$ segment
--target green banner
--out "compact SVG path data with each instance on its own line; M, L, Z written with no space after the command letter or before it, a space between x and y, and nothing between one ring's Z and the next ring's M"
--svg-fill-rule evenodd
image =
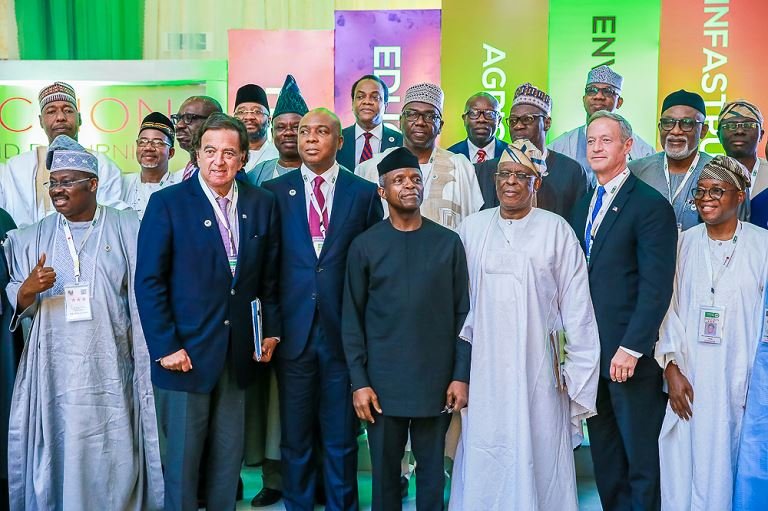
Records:
M444 0L442 10L441 83L445 93L444 127L440 143L444 148L465 138L466 134L461 117L466 100L475 93L481 91L489 92L498 98L505 116L498 135L508 140L506 122L515 88L526 81L543 88L547 82L547 24L548 12L545 1L537 0L515 0L514 5L508 0L477 0L470 2L462 0Z
M549 81L548 92L553 99L552 127L549 133L549 140L586 122L582 99L587 74L590 69L606 63L624 77L622 95L625 102L618 112L628 119L637 133L652 146L656 143L656 112L661 0L617 0L611 3L600 0L549 0Z

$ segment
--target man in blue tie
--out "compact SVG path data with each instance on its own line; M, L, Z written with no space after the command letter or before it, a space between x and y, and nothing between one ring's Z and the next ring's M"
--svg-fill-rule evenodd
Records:
M337 152L343 142L339 120L332 112L322 108L309 111L300 121L298 138L301 167L262 185L274 193L282 220L281 244L290 249L281 251L280 297L283 314L283 339L277 351L277 369L281 430L281 458L283 470L283 499L287 510L311 511L314 507L315 477L315 433L319 429L327 510L354 510L358 509L356 418L352 403L350 380L341 339L341 308L348 247L356 236L383 218L383 210L376 186L341 168L336 161Z
M207 509L234 510L243 446L244 414L244 388L258 377L265 365L257 363L252 304L257 298L262 302L263 320L260 363L269 361L279 340L280 326L276 271L279 252L279 219L273 194L234 179L248 159L248 134L242 122L224 114L213 114L203 123L195 152L200 172L186 181L153 194L145 211L143 228L139 231L136 299L152 362L152 378L158 405L158 420L166 438L164 469L166 510L196 510L198 477L201 470L206 474ZM204 461L200 461L205 447L208 454Z
M658 438L666 406L666 396L662 389L662 372L652 356L659 329L670 302L674 277L677 237L676 220L671 206L662 195L630 173L627 167L627 156L632 149L633 137L631 126L622 116L608 111L598 111L590 117L587 127L587 156L599 186L575 205L570 222L585 251L589 272L590 290L598 326L601 348L600 374L597 398L597 416L587 419L596 482L603 508L609 510L656 510L660 508L660 494Z

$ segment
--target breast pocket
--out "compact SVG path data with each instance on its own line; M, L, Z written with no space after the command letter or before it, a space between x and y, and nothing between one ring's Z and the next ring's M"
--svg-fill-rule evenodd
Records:
M520 253L513 253L503 250L488 250L486 254L485 266L485 273L492 275L499 275L510 276L521 282L523 281L525 269L522 263L522 258Z

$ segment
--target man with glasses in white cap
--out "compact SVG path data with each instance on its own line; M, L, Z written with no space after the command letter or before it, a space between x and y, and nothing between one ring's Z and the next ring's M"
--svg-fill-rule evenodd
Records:
M27 226L56 211L43 184L49 180L49 173L46 167L47 146L39 146L9 159L6 166L0 173L0 206L8 212L19 227ZM40 113L39 120L50 144L58 135L66 135L74 140L78 139L79 129L82 123L75 92L72 86L63 82L55 82L40 91L39 97ZM104 154L93 152L98 162L99 182L97 193L98 204L124 209L125 205L121 200L121 172L115 163Z
M409 88L405 93L403 109L400 118L400 125L403 136L403 145L419 158L424 184L424 198L421 208L422 215L427 218L455 231L465 217L480 210L483 204L483 199L473 166L465 156L448 151L437 146L436 140L444 124L442 117L444 94L439 86L429 83L420 83ZM374 183L378 182L377 165L394 147L373 157L356 168L355 173Z
M584 90L583 103L587 119L597 111L603 110L614 112L622 106L623 102L621 95L623 83L623 77L606 65L601 65L590 70L587 77L587 82ZM561 135L549 144L549 148L572 158L581 163L587 171L593 184L595 183L594 175L587 159L586 125L582 125ZM654 154L655 149L635 134L634 143L627 159L633 160Z
M467 138L448 148L451 152L464 155L474 164L483 162L500 157L507 143L497 138L496 134L502 117L498 101L494 96L486 92L478 92L467 100L462 117L467 134Z

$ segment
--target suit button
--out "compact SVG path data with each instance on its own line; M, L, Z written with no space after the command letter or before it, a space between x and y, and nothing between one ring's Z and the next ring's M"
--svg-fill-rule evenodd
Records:
M233 297L236 293L235 289L231 289L230 293Z
M317 271L318 273L324 270L323 269L322 267L317 267L316 269L316 273Z
M316 293L312 293L312 300L316 300Z
M224 323L225 326L229 326L230 325L230 321L229 320L225 320Z

